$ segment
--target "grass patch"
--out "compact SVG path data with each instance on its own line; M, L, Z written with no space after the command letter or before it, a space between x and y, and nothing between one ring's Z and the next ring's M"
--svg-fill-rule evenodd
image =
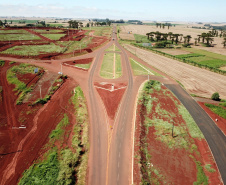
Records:
M89 69L91 65L91 62L87 64L75 64L75 66L81 68L85 69Z
M150 40L148 40L147 36L144 35L134 34L135 41L141 43L150 43Z
M130 61L134 76L135 75L147 75L151 73L152 73L156 76L163 76L154 71L139 63L133 59L130 58Z
M122 72L121 61L121 55L117 53L115 53L115 78L118 78L122 76Z
M206 163L205 168L208 172L212 172L210 173L216 172L216 170L212 168L211 169L211 164L207 164Z
M113 44L114 45L112 45L108 48L104 51L121 51L118 47Z
M47 33L45 32L52 33L57 33L64 32L64 30L50 29L51 30L45 29L33 29L33 31L40 33Z
M206 106L213 112L223 118L226 119L226 109L223 108L219 106L211 104L205 103L205 107ZM222 104L225 105L225 104L226 103Z
M180 115L182 115L183 119L186 121L189 133L191 136L191 137L199 139L204 139L204 137L202 133L192 117L184 106L180 105L178 110L179 110Z
M27 93L31 92L32 90L31 88L27 87L25 83L21 81L17 78L17 74L20 74L33 73L35 68L37 68L37 67L27 64L25 64L21 63L20 65L16 66L14 66L7 71L7 80L9 84L14 84L15 86L14 91L17 91L17 93L19 96L17 100L16 104L22 104L23 101Z
M43 36L48 38L52 40L58 40L62 37L66 35L67 34L42 34Z
M113 77L113 66L114 54L112 53L106 53L104 56L100 72L100 76L104 77L102 78L112 79Z
M9 30L5 29L7 30L0 30L0 33L16 33L27 34L30 33L25 30L16 30L18 29Z
M86 27L81 28L84 30L92 30L94 31L94 35L97 36L105 36L109 38L111 37L112 27L110 26L104 26L100 27L90 27L92 28Z
M65 48L63 48L52 43L48 45L35 45L15 46L6 50L0 53L7 54L23 55L26 56L36 56L41 54L54 53L63 53L64 49Z
M22 40L20 41L27 40L40 40L41 38L35 35L31 34L0 34L0 41L4 41L15 40Z

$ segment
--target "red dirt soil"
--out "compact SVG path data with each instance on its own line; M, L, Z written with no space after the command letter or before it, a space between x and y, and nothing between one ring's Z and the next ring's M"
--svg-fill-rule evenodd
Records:
M214 161L207 143L204 139L200 140L191 138L191 137L187 131L188 139L191 144L195 142L201 155L196 154L195 152L191 153L187 150L183 148L169 148L168 145L158 140L155 134L156 131L154 127L149 127L147 138L149 155L151 155L151 162L154 168L158 169L158 170L163 177L161 178L157 177L153 172L151 176L157 178L160 184L192 184L196 181L197 173L196 165L193 159L188 155L193 155L195 159L201 162L203 166L206 164L212 164L211 168L213 168L217 171L214 173L207 172L204 168L205 173L208 177L211 184L221 184L219 172ZM167 94L170 96L163 95L162 91L158 92L154 91L155 92L150 96L160 99L156 102L152 102L153 105L151 114L149 116L150 120L154 117L166 121L170 118L163 117L156 112L156 105L160 103L160 109L165 110L171 114L177 115L174 119L174 125L176 126L180 125L184 127L186 124L185 122L179 113L174 101L179 105L181 104L168 90ZM141 156L141 160L145 160L145 157L140 150L142 144L142 140L145 134L146 130L144 124L144 111L146 112L145 106L138 104L137 108L137 112L135 132L135 142L134 151L135 155ZM134 160L134 184L139 184L141 181L141 164L139 163L139 159L135 157ZM161 87L165 89L165 87Z
M213 120L217 126L221 129L221 130L226 136L226 119L223 118L219 116L213 112L207 107L206 107L204 102L198 102L198 103L204 110ZM217 119L218 121L215 120Z
M95 82L97 83L94 83L95 86L97 91L99 94L104 104L108 115L111 120L113 120L117 111L117 110L126 88L125 89L126 85L122 83L114 84L114 91L110 91L112 88L112 84L102 84ZM103 88L105 89L102 89Z

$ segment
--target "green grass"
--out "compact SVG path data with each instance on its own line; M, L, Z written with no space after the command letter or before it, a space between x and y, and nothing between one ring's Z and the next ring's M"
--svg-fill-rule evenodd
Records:
M34 69L38 67L36 67L28 64L24 64L22 63L18 66L14 66L7 71L7 80L9 84L14 84L15 86L14 91L17 91L17 93L19 96L16 103L18 104L22 104L24 97L25 99L26 94L32 91L33 90L29 87L27 87L25 83L21 81L17 78L16 74L23 74L30 73L34 73Z
M62 53L64 50L64 48L63 48L52 43L48 45L35 45L15 46L6 50L0 53L11 54L17 55L32 56L36 56L41 54L54 53Z
M0 30L0 33L16 33L27 34L30 33L25 30L20 30L14 29L12 30Z
M120 49L116 46L114 44L110 46L110 47L105 50L106 51L120 51Z
M226 119L226 109L223 108L219 106L211 104L205 103L205 107L206 106L213 112L223 118Z
M112 53L106 53L104 56L100 72L100 76L102 76L104 78L112 79L113 77L113 66L114 54Z
M48 29L33 29L33 31L40 33L46 32L44 33L48 32L49 33L59 33L64 31L65 30L51 29L49 30L48 28L49 31L46 30Z
M150 74L151 71L151 73L152 73L156 76L163 76L154 71L141 64L133 59L130 58L130 61L134 76L135 75L146 75ZM149 73L148 71L149 71L150 71Z
M91 62L87 64L75 64L75 66L80 68L89 69L91 65Z
M92 28L86 27L81 28L84 30L92 30L96 31L94 33L95 36L103 36L110 37L111 35L112 29L111 25L110 27L108 26L100 26L96 27L90 27Z
M48 38L52 40L58 40L62 37L66 35L67 34L42 34L43 36Z
M150 40L148 40L147 36L144 35L134 34L134 37L137 42L148 43L150 43Z
M18 23L21 21L25 21L25 24L32 24L37 22L39 20L7 20L8 24L9 23L12 21L14 23ZM19 25L21 24L17 24Z
M35 35L31 34L0 34L0 41L4 41L15 40L19 40L17 41L22 40L20 41L27 40L40 40L41 38Z
M59 170L59 164L57 150L55 149L51 150L53 151L49 151L47 159L46 159L39 163L33 165L23 173L23 177L20 180L19 185L36 184L56 184L56 180L58 176Z
M226 107L226 102L221 102L223 103L219 103L220 106Z
M115 53L115 78L118 78L122 76L122 72L121 61L121 55L117 53Z
M212 173L215 172L217 171L213 168L211 168L211 164L206 164L205 167L206 170Z
M64 134L64 128L68 125L70 124L69 119L67 115L68 114L64 114L64 117L56 127L51 133L49 136L50 139L51 137L51 140L60 139L58 138Z
M199 139L204 139L204 137L202 133L192 117L184 106L180 105L178 111L179 109L180 116L181 114L184 120L185 120L188 128L189 133L191 136L191 137Z
M104 56L104 57L101 68L100 72L100 76L104 77L102 78L112 79L113 79L113 77L114 73L113 75L114 70L113 72L114 62L114 53L106 53ZM122 74L121 63L121 55L117 53L115 53L115 78L119 78Z

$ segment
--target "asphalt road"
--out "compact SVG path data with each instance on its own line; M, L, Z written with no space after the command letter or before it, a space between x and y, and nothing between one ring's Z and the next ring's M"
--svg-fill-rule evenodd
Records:
M223 182L226 184L226 138L222 131L218 128L214 122L207 114L197 103L180 85L170 84L165 84L165 86L173 92L186 108L189 112L202 132L205 137L212 152L222 177Z

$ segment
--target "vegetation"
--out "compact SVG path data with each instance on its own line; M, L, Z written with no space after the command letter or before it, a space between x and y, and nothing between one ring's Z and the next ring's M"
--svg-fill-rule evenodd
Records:
M211 104L205 103L205 107L206 106L213 112L223 118L226 119L226 109L221 107L222 106L219 106Z
M66 35L67 34L42 34L43 36L48 38L52 40L58 40L62 37Z
M130 61L134 76L135 75L146 75L150 74L149 75L153 74L157 76L161 76L161 75L150 69L134 60L135 59L130 58Z
M206 170L212 173L216 171L214 168L211 168L211 164L206 164L205 167Z
M179 55L173 55L166 53L163 52L150 47L147 47L137 43L132 43L134 46L142 48L147 49L155 53L165 56L169 58L175 59L181 62L187 63L198 67L208 69L211 71L221 74L226 75L226 71L219 69L220 66L225 66L226 64L225 56L217 54L202 50L201 51L203 52L199 52L200 50L192 49L194 48L187 48L182 50L184 50L192 52L192 51L196 51L194 53L198 52L199 57L204 57L199 55L206 55L207 57L211 56L216 58L212 58L213 60L212 62L210 58L209 59L208 61L198 62L193 61L192 58L196 58L191 56L193 55L188 54L189 58L182 58L186 55L182 55L182 57ZM206 52L207 53L209 54L207 56ZM194 55L198 56L196 54ZM211 61L211 65L210 64ZM215 62L217 63L214 63ZM215 67L212 67L213 66Z
M114 44L110 46L110 47L105 50L106 51L120 51L120 49L116 46Z
M30 33L25 30L20 30L14 29L12 30L0 30L0 34L3 33L18 33L23 34L27 34Z
M28 64L21 63L20 65L14 66L7 71L7 80L9 84L14 84L15 86L14 91L17 91L17 95L19 95L19 96L16 103L18 104L22 104L23 99L25 98L26 94L32 91L32 89L31 87L27 87L25 83L21 81L17 78L17 74L23 74L30 73L34 73L34 69L38 67L36 67Z
M81 68L85 69L89 69L91 65L92 62L91 62L87 64L75 64L75 66Z
M73 129L73 134L72 145L65 148L62 147L65 137L66 139L72 130L66 131L65 128L70 125L70 121L66 113L63 118L49 136L49 141L45 148L50 148L50 150L44 154L44 159L36 161L29 169L25 171L18 185L29 184L66 184L64 185L76 184L81 185L86 184L86 174L88 163L88 153L89 149L88 132L88 112L84 95L80 87L76 87L73 95L70 102L74 104L75 109L76 123Z
M221 100L220 99L220 96L218 92L216 92L212 94L211 99L217 101Z
M54 53L62 53L64 52L64 48L63 48L52 43L48 45L33 45L15 46L6 50L0 53L20 55L27 56L36 56L41 54Z
M31 34L0 34L0 41L5 41L16 40L20 41L19 40L23 41L24 40L40 40L41 38L35 35Z
M45 32L52 33L57 33L64 32L64 30L56 29L46 30L48 29L33 29L33 31L40 33L47 33Z
M105 36L109 38L110 38L112 31L112 27L107 26L101 27L97 27L98 26L94 27L90 27L92 28L87 27L81 28L84 30L92 30L94 31L94 35L97 36Z
M104 57L101 68L100 72L100 76L102 76L104 78L112 79L114 75L113 73L114 71L114 53L106 53L104 56ZM121 66L121 56L119 54L115 53L115 78L116 78L120 77L122 73Z
M146 36L137 34L134 34L134 37L137 43L150 43L150 41Z

